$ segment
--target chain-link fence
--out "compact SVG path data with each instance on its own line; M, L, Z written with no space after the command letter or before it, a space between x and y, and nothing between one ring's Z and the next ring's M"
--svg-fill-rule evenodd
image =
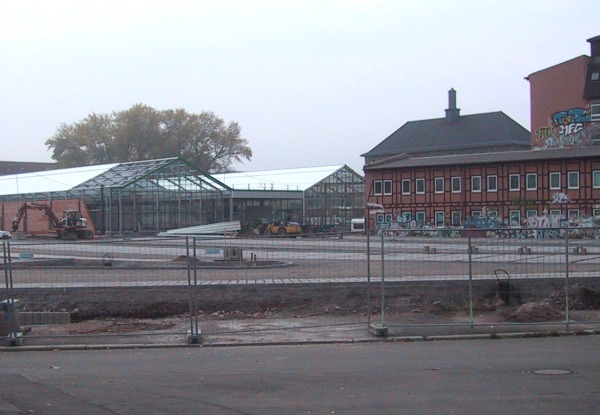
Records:
M125 342L276 341L293 341L300 332L305 340L326 340L332 332L369 336L369 327L384 327L392 335L418 335L518 331L598 330L600 319L600 240L560 227L522 236L515 232L502 238L475 230L412 230L408 233L391 233L384 230L370 234L331 234L318 237L212 237L101 239L91 241L19 240L3 242L5 279L1 334L14 344L34 344L108 341Z

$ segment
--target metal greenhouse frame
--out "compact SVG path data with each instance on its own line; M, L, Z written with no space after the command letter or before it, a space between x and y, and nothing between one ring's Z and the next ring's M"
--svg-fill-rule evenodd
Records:
M146 232L151 233L176 228L221 222L231 217L230 197L231 193L229 188L208 174L178 157L162 159L55 170L2 177L1 183L6 189L0 197L1 202L29 202L44 201L51 204L64 200L76 200L83 201L97 231L101 233Z
M224 221L228 214L228 188L201 170L179 158L120 163L106 172L83 183L72 190L82 194L94 222L100 227L102 233L143 232L155 232L163 230Z

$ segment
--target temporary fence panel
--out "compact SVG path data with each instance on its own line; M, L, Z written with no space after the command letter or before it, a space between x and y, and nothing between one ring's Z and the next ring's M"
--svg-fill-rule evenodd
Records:
M389 335L416 335L466 333L493 333L523 331L596 330L600 327L600 243L595 232L587 232L583 237L580 229L546 228L543 233L519 230L502 234L462 230L444 234L442 230L415 230L402 235L379 232L384 258L384 270L376 285L383 279L381 299L371 304L382 313L376 324L389 327Z

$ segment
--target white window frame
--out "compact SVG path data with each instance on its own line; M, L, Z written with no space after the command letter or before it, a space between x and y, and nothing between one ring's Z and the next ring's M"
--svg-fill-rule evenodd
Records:
M416 211L415 217L416 221L424 224L426 220L426 212L424 211L418 211L417 213Z
M445 215L444 211L436 211L434 215L435 224L434 222L435 227L444 227L445 225ZM441 221L439 220L440 218L441 215Z
M499 216L498 211L499 210L488 210L487 213L488 216L491 217L497 217Z
M514 224L513 217L516 217L516 222L520 227L521 223L521 214L520 210L510 210L509 213L509 225L511 226L515 226Z
M410 195L411 191L411 180L409 179L403 179L401 183L402 188L401 191L403 195ZM408 189L406 190L405 191L405 187L406 185Z
M600 188L600 170L596 170L592 171L592 184L593 188Z
M539 215L538 214L538 211L536 210L531 209L526 211L526 217L530 217Z
M600 121L600 100L594 100L590 102L591 118L591 122Z
M567 214L567 218L571 219L572 218L576 219L579 218L580 213L579 209L568 209Z
M373 183L373 195L375 196L379 196L383 194L383 181L381 180L374 180ZM377 189L379 186L379 190Z
M475 218L476 217L480 217L482 213L482 211L480 210L471 210L471 217Z
M392 180L384 180L383 183L383 195L392 195Z
M385 217L386 216L382 213L378 213L376 216L376 222L379 223L384 223Z
M538 186L538 180L537 173L527 173L526 176L526 190L530 191L535 190L537 190ZM531 179L535 183L529 183ZM531 184L534 186L529 185Z
M551 210L550 210L549 214L552 215L558 215L558 216L562 215L562 211L559 209L553 209Z
M471 192L474 193L478 193L482 192L482 177L480 176L471 176Z
M462 183L461 177L459 176L455 176L451 177L451 192L454 193L461 193Z
M579 189L580 185L580 172L578 171L569 171L571 172L567 172L567 188L570 189ZM572 180L576 182L577 183L572 183Z
M600 209L593 209L593 212L592 213L594 217L599 217L600 215Z
M415 193L418 194L425 194L426 191L425 186L425 179L423 178L418 178L416 179L415 180ZM422 190L419 189L419 187L422 187Z
M393 215L391 214L385 214L385 223L389 223L393 222Z
M497 192L498 190L498 176L496 175L488 175L486 180L487 190L489 192ZM493 181L495 185L494 187L490 186L490 179L493 178Z
M434 180L434 190L436 194L440 194L444 193L444 177L435 177ZM441 189L438 189L438 184L440 184Z
M452 211L451 214L451 225L454 226L460 226L462 221L462 212L460 211ZM457 221L454 219L458 219Z
M561 172L550 172L549 175L549 189L552 190L561 190ZM558 185L553 184L553 177L557 177L558 183Z
M508 182L509 191L513 192L518 191L520 191L520 174L509 174L508 178L509 184ZM517 180L517 187L513 187L513 178L516 178Z

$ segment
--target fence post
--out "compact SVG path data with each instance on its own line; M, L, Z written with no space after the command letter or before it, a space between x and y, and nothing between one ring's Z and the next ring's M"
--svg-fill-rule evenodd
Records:
M384 250L385 246L384 242L385 240L384 236L384 232L381 232L381 326L384 327L385 325L385 316L384 318L385 310L385 304L384 297L385 293L384 289L385 273L385 267Z
M199 344L199 333L197 328L197 316L195 304L196 299L194 298L195 290L192 288L196 286L196 282L195 271L194 274L194 283L192 286L192 276L190 252L189 236L186 236L186 262L187 268L188 290L188 300L190 323L190 328L188 336L188 344ZM195 245L194 247L194 270L195 268Z
M366 225L367 231L367 305L368 327L372 326L371 325L371 258L370 235L370 230ZM366 221L367 225L369 223Z
M22 332L20 332L19 316L16 307L16 301L14 297L13 289L12 265L10 247L10 242L3 242L3 254L6 292L5 319L8 344L11 346L22 345Z
M569 221L567 224L565 234L565 318L566 330L569 331L569 322L570 318L569 311Z
M473 277L472 266L473 264L472 259L472 255L473 249L471 235L468 235L468 259L469 281L469 311L471 330L472 331L474 327L474 322L473 301Z

